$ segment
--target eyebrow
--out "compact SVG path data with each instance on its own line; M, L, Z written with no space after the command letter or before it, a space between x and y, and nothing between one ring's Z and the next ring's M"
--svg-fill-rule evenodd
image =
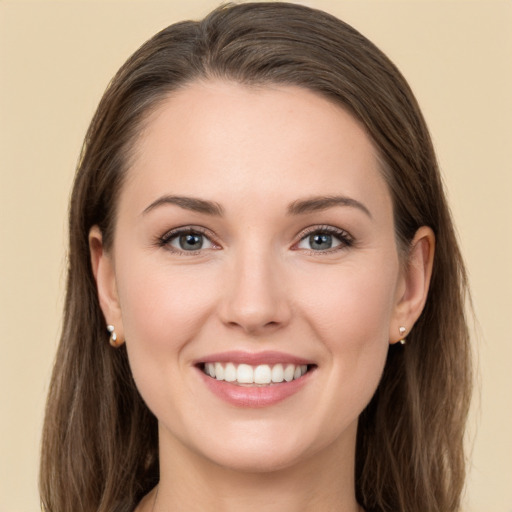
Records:
M172 205L176 205L182 208L204 214L215 216L223 216L224 211L221 205L215 202L196 198L183 196L166 195L157 199L148 206L142 213L146 214L152 210L160 206L169 204Z
M373 218L368 208L362 203L352 198L343 196L316 196L303 200L298 200L291 203L288 208L288 214L293 215L298 215L325 210L337 206L344 206L356 208L365 213L368 217Z
M298 215L321 211L338 206L354 207L365 213L368 217L372 218L371 213L365 205L355 199L344 196L315 196L307 199L294 201L288 206L287 211L289 215ZM169 204L178 206L185 209L213 216L223 216L224 210L220 204L212 201L196 198L184 196L165 195L157 199L148 206L142 213L145 214L154 209L160 206Z

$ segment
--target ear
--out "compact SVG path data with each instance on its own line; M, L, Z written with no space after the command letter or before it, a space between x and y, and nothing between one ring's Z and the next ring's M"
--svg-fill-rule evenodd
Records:
M431 228L424 226L419 228L411 242L407 261L402 272L401 282L399 283L397 299L393 319L390 325L389 339L391 344L398 342L408 334L419 317L424 307L428 293L432 271L435 247L435 236ZM406 332L400 333L400 327L404 327Z
M89 247L93 274L96 282L99 302L101 308L107 324L110 324L114 326L118 340L124 340L124 336L121 312L117 291L115 270L111 253L108 252L104 249L101 230L95 225L89 230Z

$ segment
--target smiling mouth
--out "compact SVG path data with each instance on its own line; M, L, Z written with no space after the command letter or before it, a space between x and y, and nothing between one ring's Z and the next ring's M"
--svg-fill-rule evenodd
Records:
M314 368L317 365L295 364L262 364L254 366L247 364L238 364L230 362L225 363L217 362L209 362L200 364L201 370L208 376L218 381L223 381L240 386L269 386L279 384L288 383L299 379Z

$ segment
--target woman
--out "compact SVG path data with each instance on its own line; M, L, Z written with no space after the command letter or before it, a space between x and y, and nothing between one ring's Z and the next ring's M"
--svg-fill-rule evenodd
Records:
M44 510L102 511L233 510L440 511L457 511L464 479L463 432L471 388L468 337L464 314L465 275L428 131L411 91L393 64L372 44L352 28L325 13L289 3L255 4L221 7L199 22L185 22L168 27L142 46L119 71L104 96L88 131L73 191L70 215L70 261L64 326L47 407L41 470L41 491Z

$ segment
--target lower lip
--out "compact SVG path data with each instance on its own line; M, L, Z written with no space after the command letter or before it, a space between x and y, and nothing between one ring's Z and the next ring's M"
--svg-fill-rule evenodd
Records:
M309 371L300 378L290 382L286 382L265 386L242 386L224 381L220 381L206 375L202 370L198 368L203 381L211 392L221 399L230 404L238 407L255 408L267 407L278 403L297 393L309 380L313 371Z

